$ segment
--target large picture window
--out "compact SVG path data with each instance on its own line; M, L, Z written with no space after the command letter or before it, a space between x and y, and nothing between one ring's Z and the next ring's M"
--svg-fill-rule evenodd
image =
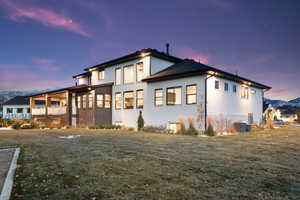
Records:
M241 86L241 97L247 99L249 98L249 88L245 86Z
M18 114L23 113L23 108L17 108L17 113L20 113Z
M115 109L121 109L122 107L122 97L121 93L115 93Z
M134 81L134 67L133 65L129 65L131 66L124 67L124 84L131 83L135 82Z
M7 108L7 110L6 110L8 114L12 114L13 112L13 108Z
M144 104L144 94L143 90L137 90L136 93L136 107L139 108L143 108Z
M121 68L117 68L119 69L116 69L115 74L115 83L116 85L120 85L122 81L121 79L122 77L122 72Z
M155 106L162 106L163 104L163 89L155 89L154 100L155 102Z
M177 105L181 104L181 87L176 87L172 88L167 88L167 105Z
M111 106L111 95L109 94L105 94L105 98L104 105L105 108L110 108Z
M82 98L82 108L86 108L87 106L87 101L86 103L87 97L87 95L83 95Z
M97 94L96 98L97 100L96 99L97 105L98 108L103 108L104 103L104 99L103 96L104 98L103 94Z
M104 70L102 70L98 72L98 80L104 80L105 76L105 74Z
M144 67L143 62L138 62L140 63L137 63L136 67L137 77L137 81L141 81L144 77Z
M134 107L134 92L132 91L127 91L129 92L124 92L123 96L124 95L123 99L124 97L124 109L133 109Z
M195 85L188 85L186 88L186 100L187 102L185 103L190 104L196 104L197 100L197 86Z
M91 108L93 107L93 94L89 94L88 97L88 107Z

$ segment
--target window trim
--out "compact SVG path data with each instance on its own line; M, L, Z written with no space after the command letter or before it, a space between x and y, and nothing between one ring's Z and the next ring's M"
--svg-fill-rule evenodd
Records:
M166 88L166 105L169 106L182 105L182 86L176 86L174 87L170 87ZM181 104L169 104L168 101L168 89L176 89L179 88L181 89L180 98L181 96L180 103Z
M111 107L111 94L106 93L105 95L104 93L104 101L103 108L110 109ZM107 103L108 101L109 103L109 107L106 107ZM107 97L108 95L110 99L108 100L107 101Z
M94 105L93 106L94 102L94 95L92 93L88 93L87 96L87 108L89 109L93 109ZM91 102L91 106L90 104Z
M241 88L247 89L247 93L246 94L248 95L244 96L243 91L243 89L241 89L241 98L244 99L249 99L249 87L242 85L241 84Z
M122 100L123 96L122 98L122 92L115 92L115 99L114 97L115 103L115 110L121 110L122 108ZM121 103L121 107L119 108L117 108L116 104L117 106L117 97L116 99L117 94L120 94L121 96L120 95L121 99L120 97L121 101L120 99Z
M96 107L99 108L104 108L104 94L96 94ZM101 102L98 98L98 96L102 96L102 102L102 106L100 106L99 107L98 102Z
M219 80L215 80L214 83L214 88L215 90L219 90L220 88L220 81ZM219 84L216 84L217 83ZM217 86L219 87L216 87Z
M189 84L191 85L186 85L186 104L189 105L197 104L197 84ZM196 86L196 93L194 94L188 94L187 90L188 92L187 88L190 86ZM188 96L191 95L195 95L196 97L196 102L194 103L188 103Z
M144 62L142 61L138 62L136 64L136 82L142 82L143 77L144 79L144 75L141 79L141 80L138 80L138 65L141 64L142 64L143 68L143 76L144 74Z
M162 107L163 106L164 98L164 94L163 96L164 93L163 88L158 88L154 90L154 106L157 107ZM157 97L156 96L156 91L158 91L159 90L163 91L161 92L162 94L162 98L161 96L162 100L161 99L162 103L161 105L157 105L156 102Z
M123 94L123 108L126 109L134 109L135 106L133 105L132 108L126 108L125 105L125 93L133 93L133 98L132 96L133 100L133 104L134 104L134 98L135 94L134 96L134 90L129 90L131 91L124 91Z
M229 92L229 83L228 82L224 82L224 90L225 92ZM227 85L227 89L226 87Z
M82 95L82 109L87 109L88 105L87 104L87 94L83 94L85 95ZM85 98L84 99L84 97L85 97Z
M103 69L101 70L99 70L98 73L98 80L102 80L106 79L105 78L105 70ZM100 73L103 73L103 78L101 79L100 78Z
M132 64L129 64L131 65L127 65L123 67L123 83L124 85L131 84L135 82L135 77L132 78L134 79L132 81L132 82L125 83L125 68L127 68L132 67L133 69L133 76L136 76L135 75L134 70L135 69L134 66L136 65Z
M81 95L77 95L77 108L80 109L82 108L82 96Z
M136 108L140 109L144 108L144 90L143 89L139 89L137 90L136 91ZM138 101L138 100L142 98L138 98L138 92L142 91L143 93L143 98L142 96L143 101L143 105L141 106L139 106Z
M115 67L115 85L122 85L122 68L121 67L117 67L116 69ZM120 70L120 82L121 83L117 84L117 71Z

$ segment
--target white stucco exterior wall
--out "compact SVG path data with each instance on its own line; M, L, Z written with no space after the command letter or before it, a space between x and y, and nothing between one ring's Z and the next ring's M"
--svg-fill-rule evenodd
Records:
M208 78L207 85L208 92L207 95L207 109L208 115L214 118L222 116L227 119L235 121L244 122L248 123L248 114L253 112L253 117L254 123L258 123L261 121L263 108L263 94L262 90L257 88L249 87L249 98L247 99L241 97L241 86L242 84L223 79L214 77ZM229 85L229 90L224 92L224 84L226 81ZM215 89L215 80L219 80L219 89ZM235 94L233 91L233 85L237 85L237 91ZM256 92L255 94L251 94L251 90L255 90Z
M151 62L151 75L152 75L172 65L173 64L175 63L168 61L158 58L154 57L151 57L150 64Z
M3 105L3 119L9 119L16 118L25 119L29 119L30 117L30 113L27 112L29 108L29 105ZM7 113L7 108L11 108L13 109L13 113ZM17 109L19 108L23 108L23 112L21 113L17 113Z

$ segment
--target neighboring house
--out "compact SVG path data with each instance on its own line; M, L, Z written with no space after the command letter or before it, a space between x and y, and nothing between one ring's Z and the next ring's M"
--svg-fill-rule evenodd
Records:
M284 122L290 123L294 123L298 118L297 114L293 113L286 112L282 112L280 119Z
M29 101L27 97L21 96L17 96L7 101L3 104L3 119L9 119L16 118L25 119L29 119L30 117Z
M70 125L120 124L129 127L136 127L139 111L141 111L146 125L175 127L180 116L197 118L200 112L205 119L209 116L216 118L222 116L227 119L252 123L258 123L262 120L263 95L270 87L230 73L187 59L181 59L153 49L144 49L130 54L98 65L86 68L84 73L72 77L77 81L76 86L64 88L57 90L30 96L30 104L32 112L32 118L41 122L52 122L61 126ZM38 101L44 102L42 106L36 106ZM208 124L203 120L202 130Z

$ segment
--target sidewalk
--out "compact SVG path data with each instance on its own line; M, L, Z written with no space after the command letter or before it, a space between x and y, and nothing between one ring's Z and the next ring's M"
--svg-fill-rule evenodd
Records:
M1 195L2 188L8 171L10 163L12 159L14 151L0 151L0 193Z

